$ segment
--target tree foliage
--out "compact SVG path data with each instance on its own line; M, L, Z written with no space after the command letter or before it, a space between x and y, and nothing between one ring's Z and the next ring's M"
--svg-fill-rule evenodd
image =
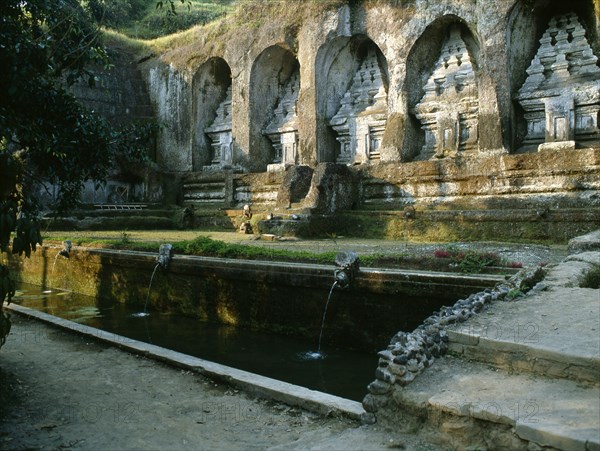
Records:
M159 0L156 4L156 8L161 8L166 7L167 9L167 14L173 14L173 15L177 14L176 4L179 2L188 6L188 10L191 6L191 1L189 0Z
M7 252L12 231L16 231L12 243L12 252L28 256L41 241L37 214L41 206L38 197L39 187L49 182L58 187L59 195L54 210L63 211L77 204L83 184L86 180L104 181L118 158L128 161L143 159L146 150L141 142L149 137L147 128L131 128L127 123L121 131L110 127L106 119L82 106L69 90L74 84L84 82L92 86L97 82L93 67L109 65L107 53L100 40L99 30L85 8L76 0L1 0L0 5L0 108L0 252ZM0 296L0 340L7 333ZM11 295L0 287L0 294ZM4 275L5 266L0 271Z
M120 28L129 21L139 19L144 15L148 5L147 0L82 0L83 7L88 10L91 16L96 23L112 28Z

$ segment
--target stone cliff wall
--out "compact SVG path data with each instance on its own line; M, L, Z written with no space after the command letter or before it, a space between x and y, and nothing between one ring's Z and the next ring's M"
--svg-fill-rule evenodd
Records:
M113 124L120 126L139 121L155 121L155 115L144 75L132 55L123 45L108 44L108 50L111 62L111 67L107 69L97 68L97 81L95 86L91 87L86 83L76 84L73 88L73 93L82 103L105 117ZM135 175L129 174L116 167L106 184L97 190L93 182L86 183L82 195L83 202L93 204L143 202L162 200L162 194L155 189L154 195L147 192L148 179L157 175L149 173L145 174L142 168L135 168ZM147 150L151 158L156 158L156 149L152 148ZM43 191L42 195L48 194Z
M332 163L349 166L359 176L358 189L351 189L353 198L329 209L370 209L401 210L407 206L482 209L493 203L518 209L527 198L526 208L552 207L552 198L571 199L570 207L597 206L600 177L598 169L600 98L600 7L592 0L531 0L481 1L373 0L349 3L333 1L270 3L257 13L255 3L243 6L255 12L237 13L213 25L197 28L169 50L141 64L158 121L163 124L158 141L157 164L167 173L196 174L179 197L185 205L231 207L265 198L261 182L248 184L247 195L236 197L235 190L223 188L206 203L203 192L212 192L214 179L236 179L237 174L283 172L291 166L316 167ZM276 203L260 202L267 209L277 209ZM285 197L283 193L273 193L270 198ZM297 207L310 207L308 199ZM348 183L348 178L333 182Z
M471 132L469 147L474 155L517 151L522 143L526 120L516 97L552 17L571 11L575 14L592 52L598 54L598 12L591 0L575 1L566 6L559 2L514 1L453 1L366 2L332 8L317 16L307 16L290 32L289 23L267 23L254 30L245 24L238 24L213 39L223 41L218 46L197 30L197 41L174 49L149 63L146 68L152 95L160 116L169 126L162 136L160 151L167 169L175 171L200 171L210 159L205 130L216 116L215 98L222 98L226 89L231 86L232 104L230 129L233 136L231 161L226 162L250 171L266 171L273 151L263 131L272 117L287 80L299 68L300 90L297 100L298 164L314 165L318 162L335 162L340 151L336 133L330 122L343 105L343 100L368 54L376 55L382 78L385 130L378 157L383 161L408 161L428 159L429 154L421 152L427 136L415 110L427 94L437 105L428 109L439 116L434 128L443 128L446 121L456 134ZM467 95L475 99L470 112L462 112L459 105ZM363 99L358 93L351 100L355 105L372 100L366 92ZM452 118L452 112L469 117ZM458 69L436 67L441 63ZM216 94L209 98L205 93L212 90ZM363 79L364 91L370 88ZM450 143L441 143L451 150Z

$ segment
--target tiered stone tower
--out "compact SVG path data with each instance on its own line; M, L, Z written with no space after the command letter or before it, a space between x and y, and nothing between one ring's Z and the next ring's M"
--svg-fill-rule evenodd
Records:
M337 139L340 144L340 150L336 159L336 163L352 164L381 159L379 150L382 140L387 118L387 94L378 60L374 51L370 50L355 75L351 86L341 99L341 106L335 116L331 119L330 124L337 134Z
M226 96L217 109L216 116L212 124L204 130L211 140L211 164L204 167L204 170L218 170L232 163L232 124L231 105L232 101L231 90L230 86L226 92Z
M574 149L579 142L600 142L600 131L598 127L598 118L600 110L600 69L597 65L598 58L594 55L585 35L585 31L575 14L570 13L553 17L540 41L540 46L527 71L528 77L519 91L517 99L525 111L525 118L527 122L527 134L524 142L524 146L538 146L538 150L553 149Z
M297 163L297 148L298 140L297 107L298 95L300 86L299 71L295 71L285 85L282 94L274 111L274 116L262 132L271 140L275 152L272 162L267 168L269 172L281 170L285 170L286 167Z
M415 114L420 121L425 132L425 143L421 151L421 158L425 159L432 158L455 157L461 152L475 153L478 149L478 117L479 105L477 84L470 55L462 38L458 27L452 27L450 31L434 70L424 87L425 94L415 108Z

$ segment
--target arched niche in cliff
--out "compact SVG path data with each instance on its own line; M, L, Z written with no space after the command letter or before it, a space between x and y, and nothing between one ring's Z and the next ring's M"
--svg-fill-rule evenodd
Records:
M387 114L388 70L387 61L378 46L366 35L355 35L351 37L338 37L323 45L317 52L315 71L317 97L317 161L351 163L364 161L371 156L378 157L375 147L379 145L383 136ZM355 118L370 116L368 121L361 125Z
M401 154L402 161L425 160L433 158L454 157L462 153L477 153L478 147L479 131L478 127L479 113L478 108L481 95L478 79L479 41L464 21L455 15L446 15L431 23L415 42L408 55L406 76L402 89L402 95L408 112Z
M229 123L229 131L225 130L226 126L220 132L214 124L219 122L219 109L226 110L222 105L231 91L232 76L230 67L225 60L219 57L212 57L200 66L193 79L193 113L194 117L193 126L193 170L200 170L206 167L221 165L215 161L221 161L221 142L215 144L217 139L221 140L219 133L224 135L222 146L226 146L227 134L231 135L231 127ZM212 128L216 128L214 136L208 135Z
M508 64L511 102L511 151L518 152L536 151L545 133L543 121L531 116L545 115L544 111L534 112L528 104L523 91L543 90L543 86L532 87L532 83L536 77L548 79L554 71L551 63L539 61L540 51L555 59L558 53L563 53L569 61L567 71L576 78L582 78L571 70L572 62L581 67L581 50L571 54L571 50L554 52L560 34L567 32L565 47L590 47L595 57L600 57L599 16L600 10L594 10L594 0L518 0L512 10L508 21L507 36ZM571 13L577 16L572 25L565 26L564 19L555 20ZM578 147L585 144L585 140L581 141L574 136ZM542 91L540 100L548 103ZM564 94L570 89L556 89ZM600 68L600 59L595 66ZM524 106L530 110L526 113ZM580 27L579 33L574 30ZM596 124L600 119L596 116ZM581 44L575 45L579 40ZM540 128L536 133L535 128Z
M282 134L279 138L294 140L294 142L286 143L290 145L288 158L288 162L294 163L295 157L295 142L298 138L294 120L295 108L299 86L299 63L296 57L290 50L279 45L274 45L263 50L253 63L250 76L249 97L249 116L248 120L250 137L249 162L249 169L256 171L264 171L270 165L277 165L281 163L285 149L277 147L275 134L277 129ZM284 115L277 119L277 114ZM291 132L286 135L285 130Z

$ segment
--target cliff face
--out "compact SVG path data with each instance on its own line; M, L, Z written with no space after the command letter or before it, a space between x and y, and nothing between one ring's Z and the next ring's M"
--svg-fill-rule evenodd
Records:
M565 200L560 207L578 207L598 203L600 135L600 68L597 57L600 52L600 7L592 0L556 1L536 0L446 0L375 0L348 2L334 0L318 2L249 2L224 20L191 31L169 43L169 49L140 64L157 120L161 123L156 160L163 171L183 175L181 198L201 206L208 195L211 206L262 202L266 208L275 208L267 200L286 196L277 192L282 171L299 165L315 169L324 164L348 165L353 175L326 183L353 183L353 199L345 199L343 207L395 209L411 206L466 205L481 208L490 202L513 200L517 209L520 195L531 194L544 206L550 197ZM310 192L338 192L328 188L320 191L313 187ZM247 178L247 172L266 175ZM538 152L551 152L547 159Z
M415 110L426 95L440 89L458 94L441 100L430 109L433 115L446 115L450 127L459 127L455 134L471 134L467 147L474 153L515 152L522 145L526 124L522 109L514 100L527 76L527 70L539 46L539 41L553 16L572 10L578 18L590 48L598 53L598 14L591 0L574 2L567 8L560 1L542 9L530 1L452 1L364 2L354 6L330 4L318 11L311 10L311 2L303 9L302 2L288 2L295 16L288 12L277 18L278 11L267 10L253 22L222 23L220 35L213 30L198 29L192 42L170 50L145 66L158 116L170 126L161 137L160 153L167 168L176 171L198 171L210 161L210 147L205 130L214 120L218 104L213 100L231 87L232 161L225 162L252 171L265 171L274 151L263 132L273 115L287 80L297 71L301 80L297 100L297 157L295 163L312 165L336 161L340 145L331 124L365 59L374 54L382 79L385 128L378 157L383 161L413 161L427 158L422 151L429 137ZM473 99L472 104L460 109L461 98L468 95ZM471 117L451 119L448 109ZM440 63L448 65L449 58L457 70L439 67ZM462 85L460 77L466 77L472 82ZM215 75L215 64L225 68ZM355 155L364 149L351 149Z

